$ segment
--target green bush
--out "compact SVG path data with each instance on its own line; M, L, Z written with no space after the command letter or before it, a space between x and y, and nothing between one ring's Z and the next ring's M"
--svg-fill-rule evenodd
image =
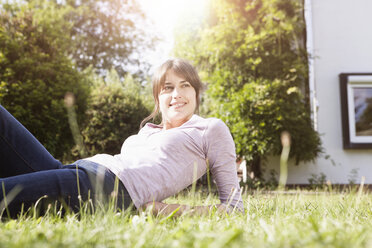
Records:
M296 162L312 160L320 152L319 143L319 136L315 133L311 127L311 122L308 111L303 103L303 97L299 89L289 80L276 80L272 81L264 80L258 80L245 85L241 89L230 96L229 101L219 105L219 112L215 113L229 125L236 142L236 146L238 154L244 155L248 161L252 161L256 157L265 157L269 151L278 156L281 152L281 147L280 134L284 131L288 131L291 135L291 155L295 158Z
M149 111L145 106L141 97L141 88L140 84L136 82L129 75L122 84L115 76L115 73L111 72L107 81L114 81L106 83L102 82L98 83L92 91L86 114L86 123L82 132L86 146L91 156L98 153L118 154L125 139L131 135L138 133L140 123L145 117L149 115Z

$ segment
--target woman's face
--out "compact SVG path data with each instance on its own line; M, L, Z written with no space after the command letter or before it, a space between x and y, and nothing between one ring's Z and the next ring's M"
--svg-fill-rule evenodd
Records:
M161 115L162 113L163 127L165 129L169 129L180 126L191 118L195 111L196 107L196 92L192 85L183 78L174 73L171 69L166 74L165 81L163 86L160 91L159 96L159 104Z

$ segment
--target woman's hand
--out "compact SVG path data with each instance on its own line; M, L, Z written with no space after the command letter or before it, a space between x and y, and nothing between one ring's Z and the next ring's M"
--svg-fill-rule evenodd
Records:
M191 207L187 205L173 204L168 204L160 202L147 202L143 207L144 210L151 210L152 214L157 215L169 215L173 213L174 213L174 216L180 216L183 214L200 215L204 215L216 209L217 213L226 213L227 209L226 205L222 204L218 204L209 206L197 206Z
M190 207L185 205L175 204L168 204L160 202L147 202L143 207L144 210L150 210L152 214L157 215L169 215L174 212L175 217L176 216L179 216L186 212L186 211L190 210Z

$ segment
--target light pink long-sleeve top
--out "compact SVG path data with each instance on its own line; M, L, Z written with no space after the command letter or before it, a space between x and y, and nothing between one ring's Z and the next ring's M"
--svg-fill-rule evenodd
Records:
M228 128L219 118L203 118L194 114L192 118L179 127L165 130L160 126L148 123L137 134L126 139L121 149L121 153L117 155L99 154L86 159L105 166L113 172L123 183L137 208L148 202L155 201L160 201L179 192L187 187L206 173L208 160L212 177L215 181L217 186L221 203L236 207L243 211L243 205L237 175L235 146Z

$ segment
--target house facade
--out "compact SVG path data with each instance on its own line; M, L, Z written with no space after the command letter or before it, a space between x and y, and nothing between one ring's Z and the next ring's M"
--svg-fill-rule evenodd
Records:
M307 26L307 48L310 55L310 78L309 82L312 112L312 116L316 130L320 133L324 154L311 163L302 163L296 166L293 161L289 161L287 184L305 184L312 180L324 179L334 184L360 183L363 176L365 184L372 184L372 148L366 144L371 136L361 137L368 139L357 149L345 147L345 135L345 126L342 122L342 118L348 117L350 122L357 121L358 114L356 110L358 106L357 97L360 95L350 95L360 92L349 87L349 101L346 105L347 98L341 97L340 74L347 73L359 74L365 77L347 77L351 86L356 85L361 92L372 93L372 76L364 76L364 73L372 73L372 0L305 0L305 15ZM271 169L279 170L279 158L270 158L266 163L266 175ZM341 109L342 104L349 107L351 103L355 104L350 107L349 112ZM372 113L365 113L371 117ZM350 136L354 129L350 129Z

